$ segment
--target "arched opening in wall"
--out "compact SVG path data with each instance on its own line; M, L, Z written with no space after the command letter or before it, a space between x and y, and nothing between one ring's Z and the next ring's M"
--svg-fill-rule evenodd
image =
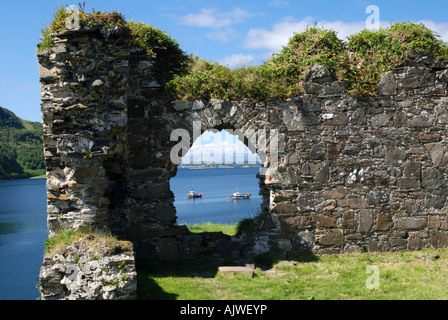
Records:
M261 165L258 155L250 150L236 135L232 135L232 130L207 130L195 141L177 169L177 175L170 180L171 189L175 197L174 204L176 208L177 220L177 225L186 225L191 229L203 225L199 229L212 226L213 232L223 225L236 227L241 220L254 218L261 213L262 196L260 195L259 176Z

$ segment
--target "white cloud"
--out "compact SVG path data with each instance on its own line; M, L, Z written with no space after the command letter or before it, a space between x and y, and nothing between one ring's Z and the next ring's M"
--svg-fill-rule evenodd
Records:
M246 36L245 45L246 48L259 49L266 49L275 52L279 51L283 46L287 45L288 41L295 33L299 33L305 31L307 27L313 26L315 22L312 17L308 17L296 22L292 17L287 17L282 20L273 26L271 30L267 30L263 28L251 29ZM348 22L338 21L334 22L324 21L320 21L316 24L327 29L332 29L338 32L338 38L345 40L347 36L360 31L365 28L365 22Z
M239 35L237 31L231 28L226 28L222 30L218 30L211 32L205 34L205 35L208 39L224 43L231 41L236 38L238 38Z
M219 133L214 133L211 131L207 131L197 139L188 152L182 159L182 164L201 163L199 162L221 164L238 162L239 163L243 162L256 163L258 156L249 151L249 150L238 138L223 131Z
M448 42L448 23L436 23L430 20L422 20L415 23L421 23L423 24L430 29L434 31L439 35L441 40L445 42Z
M240 67L246 65L252 65L256 63L255 55L251 54L246 54L248 55L240 54L232 54L234 55L226 56L218 62L222 65L230 67L230 68L235 67Z
M195 14L189 14L185 16L180 19L180 23L184 25L199 27L205 27L219 29L224 27L228 27L237 23L244 21L245 17L246 18L252 15L251 14L239 8L235 8L233 11L225 12L217 12L216 9L210 8L202 8L199 13Z
M299 21L295 21L292 17L286 17L276 24L269 30L262 28L250 29L246 36L244 47L252 49L265 49L271 52L278 52L287 44L289 40L295 33L299 33L305 31L307 27L314 25L316 21L310 16ZM333 21L328 21L322 20L317 22L317 26L328 29L332 29L338 33L338 37L342 40L347 40L348 36L359 32L366 28L366 21L355 22ZM422 20L414 23L422 23L432 30L439 34L442 40L448 42L448 23L436 23L430 20ZM388 21L381 21L381 28L387 28L392 24Z
M272 30L268 30L264 28L250 29L246 37L245 44L244 46L247 48L256 49L267 49L273 51L279 50L283 46L287 44L289 38L293 36L295 32L299 32L306 29L307 25L312 24L312 18L307 18L298 22L293 21L292 17L288 17L273 26Z

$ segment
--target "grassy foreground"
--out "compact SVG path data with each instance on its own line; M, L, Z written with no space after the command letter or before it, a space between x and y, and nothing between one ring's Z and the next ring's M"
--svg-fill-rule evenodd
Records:
M417 252L374 253L330 255L307 257L306 261L280 261L265 269L256 268L254 277L250 278L242 276L228 277L219 274L216 268L207 268L202 261L193 261L171 264L166 263L147 265L139 271L139 298L154 300L279 300L348 300L429 300L448 299L448 291L446 287L448 280L448 249L426 249Z

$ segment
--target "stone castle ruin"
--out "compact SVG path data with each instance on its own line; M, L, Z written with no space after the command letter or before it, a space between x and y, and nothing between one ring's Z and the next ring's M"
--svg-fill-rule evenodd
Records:
M173 194L170 189L170 178L176 175L177 166L169 155L180 140L172 136L173 131L182 129L193 138L193 123L201 122L202 132L208 129L233 129L244 133L246 145L254 139L254 132L267 132L266 143L256 151L266 155L264 165L267 172L259 175L260 193L263 197L262 212L255 220L255 232L246 238L244 251L256 254L271 251L290 253L302 252L323 253L412 250L427 247L447 247L448 240L447 192L448 156L446 136L448 125L448 65L424 53L412 53L395 69L384 74L375 97L357 98L346 93L346 83L334 80L328 70L320 65L313 66L303 83L304 94L288 99L249 100L170 100L165 94L155 66L159 56L132 46L128 36L118 28L106 34L97 28L80 28L53 34L53 48L38 54L42 98L42 115L44 126L44 147L47 175L48 227L51 235L61 229L88 226L113 232L117 237L132 241L138 257L144 259L175 260L195 258L206 236L190 234L185 227L177 226ZM276 159L271 152L272 131L278 142Z

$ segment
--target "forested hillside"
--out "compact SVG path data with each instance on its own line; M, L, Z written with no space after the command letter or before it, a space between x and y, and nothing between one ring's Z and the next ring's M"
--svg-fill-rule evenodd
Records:
M41 175L45 173L45 168L43 152L42 129L42 124L38 122L32 122L21 119L12 112L4 108L0 107L0 179L19 178L24 178Z

